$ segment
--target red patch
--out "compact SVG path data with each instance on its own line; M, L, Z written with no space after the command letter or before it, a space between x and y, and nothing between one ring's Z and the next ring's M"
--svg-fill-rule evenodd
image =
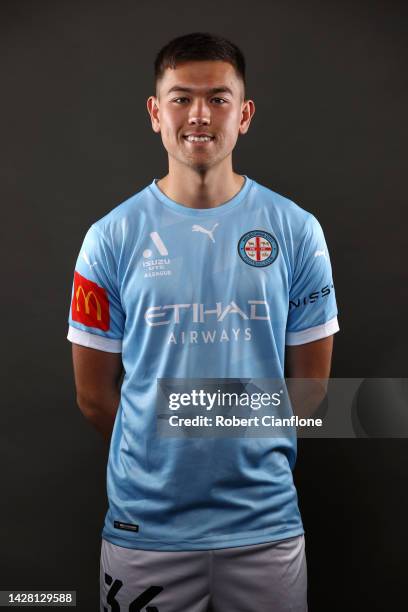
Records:
M74 289L72 303L71 307L72 319L87 326L97 328L105 331L109 330L110 324L109 304L107 291L96 283L87 279L75 271L74 274Z

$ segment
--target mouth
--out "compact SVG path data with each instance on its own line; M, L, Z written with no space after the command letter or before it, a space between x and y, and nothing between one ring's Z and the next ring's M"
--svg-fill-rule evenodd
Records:
M183 138L185 141L194 145L199 145L208 144L215 140L215 137L205 134L207 135L197 135L192 134L188 135L183 135Z

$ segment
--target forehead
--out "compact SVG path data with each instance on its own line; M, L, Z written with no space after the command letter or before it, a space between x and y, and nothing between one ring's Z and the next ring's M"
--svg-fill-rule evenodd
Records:
M168 68L165 70L162 78L158 84L158 89L161 95L166 95L170 89L177 85L195 90L204 92L206 90L225 86L232 90L233 94L238 94L242 87L242 82L236 72L234 67L229 62L218 61L191 61L180 63L174 68Z

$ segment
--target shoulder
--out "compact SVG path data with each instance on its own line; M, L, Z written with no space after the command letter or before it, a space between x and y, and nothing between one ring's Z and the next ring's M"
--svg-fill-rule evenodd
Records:
M274 223L278 225L285 235L298 238L303 236L312 234L320 229L320 225L315 216L288 197L278 193L270 188L263 185L255 181L253 181L255 187L254 191L256 195L258 205L261 205L270 216Z
M102 217L96 220L92 225L89 231L109 244L114 250L121 247L125 239L136 240L140 234L144 226L146 219L146 214L151 204L152 196L151 191L148 185L119 204Z
M93 226L98 230L103 233L111 227L119 224L137 222L138 218L144 211L146 203L150 198L150 185L148 185L117 205L106 214L94 222Z

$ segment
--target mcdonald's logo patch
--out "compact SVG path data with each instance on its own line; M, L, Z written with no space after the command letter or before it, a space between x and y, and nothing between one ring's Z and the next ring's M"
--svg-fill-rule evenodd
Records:
M74 274L74 289L72 303L71 307L72 319L87 326L97 328L105 331L109 330L110 324L109 304L107 291L96 283L87 279L75 271Z

